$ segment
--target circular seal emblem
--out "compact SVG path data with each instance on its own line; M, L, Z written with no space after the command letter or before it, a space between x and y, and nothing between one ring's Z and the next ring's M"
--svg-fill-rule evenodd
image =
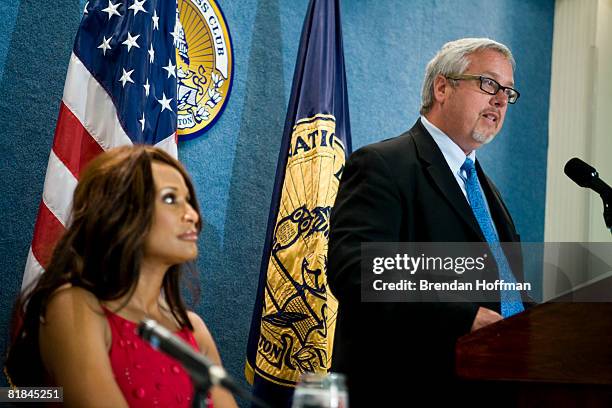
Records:
M233 59L231 39L222 11L214 0L178 0L177 4L178 10L177 15L175 43L177 54L177 78L178 132L179 140L187 140L200 136L215 123L223 111L230 94L233 77Z

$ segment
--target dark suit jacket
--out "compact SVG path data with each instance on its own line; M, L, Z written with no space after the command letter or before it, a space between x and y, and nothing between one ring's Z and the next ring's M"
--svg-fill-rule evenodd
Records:
M351 407L368 406L405 406L410 401L442 402L447 397L456 402L457 392L461 392L454 378L454 349L457 338L469 332L480 304L469 302L445 303L361 303L360 253L362 242L485 242L484 237L469 205L435 141L418 120L412 129L400 136L364 147L353 153L347 162L332 213L328 257L328 281L331 289L339 301L339 308L333 355L332 370L347 374ZM519 237L509 213L498 191L476 160L476 169L501 241L518 241ZM499 303L482 305L499 311ZM426 392L430 388L436 392L422 399Z

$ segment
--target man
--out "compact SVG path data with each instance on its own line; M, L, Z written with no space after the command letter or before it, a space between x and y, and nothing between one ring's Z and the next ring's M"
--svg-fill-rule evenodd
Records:
M513 69L515 60L506 46L489 39L466 39L446 43L427 66L422 93L421 117L411 129L403 135L359 149L348 159L331 218L328 272L329 285L339 301L339 307L332 370L347 373L351 406L409 406L408 401L426 401L435 406L444 402L456 402L469 391L454 378L454 348L458 337L502 319L502 312L507 316L523 311L520 294L512 293L500 303L480 304L472 302L438 303L361 303L360 251L362 242L486 242L490 244L519 241L519 237L509 213L493 183L487 178L475 157L475 150L493 139L502 127L508 105L516 102L519 94L514 88ZM500 273L521 274L514 264L508 267L509 260L495 257Z

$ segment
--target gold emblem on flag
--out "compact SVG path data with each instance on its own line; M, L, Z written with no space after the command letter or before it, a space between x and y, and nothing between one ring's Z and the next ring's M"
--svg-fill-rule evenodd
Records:
M233 73L233 60L231 38L223 14L214 0L178 0L178 9L176 27L173 35L176 49L177 73L178 137L182 140L187 140L201 135L213 124L221 114L229 97Z
M339 182L345 162L345 147L335 135L335 118L331 115L318 114L313 117L298 121L293 130L278 214L273 238L267 272L267 284L264 297L260 337L258 343L255 369L258 374L278 384L295 385L302 372L326 372L330 366L337 309L337 301L328 289L326 273L330 213L337 194Z

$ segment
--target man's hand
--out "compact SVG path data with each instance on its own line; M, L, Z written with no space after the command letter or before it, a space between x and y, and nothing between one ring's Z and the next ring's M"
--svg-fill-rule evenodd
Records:
M478 311L471 328L471 332L479 329L503 319L501 315L494 311L490 309L482 307L479 307Z

